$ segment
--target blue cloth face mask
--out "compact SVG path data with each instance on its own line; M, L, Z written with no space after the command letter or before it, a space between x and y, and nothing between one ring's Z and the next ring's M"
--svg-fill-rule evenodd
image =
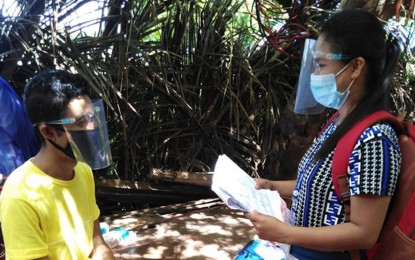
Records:
M317 75L313 73L311 75L310 82L310 86L312 94L316 101L325 107L332 108L337 110L341 108L344 104L350 92L350 89L355 80L353 80L348 87L344 92L338 92L337 89L336 77L344 71L348 67L350 63L341 70L336 74L332 73L329 74Z

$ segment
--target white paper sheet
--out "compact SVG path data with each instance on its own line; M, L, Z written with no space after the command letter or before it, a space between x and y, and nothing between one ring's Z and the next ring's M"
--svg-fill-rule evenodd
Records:
M281 208L281 198L278 192L264 189L258 190L255 187L255 180L251 177L230 159L225 155L220 155L215 166L211 188L230 208L248 212L255 210L261 213L275 217L284 222L282 215Z

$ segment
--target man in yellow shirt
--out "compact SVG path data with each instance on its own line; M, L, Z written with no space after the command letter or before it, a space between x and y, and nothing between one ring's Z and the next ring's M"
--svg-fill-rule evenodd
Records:
M40 150L36 155L14 171L7 180L0 196L0 219L5 243L7 259L114 259L110 249L104 242L99 226L99 216L100 212L95 200L95 190L93 174L90 167L85 162L80 162L79 158L94 158L88 155L81 156L86 143L90 146L95 146L94 142L90 142L88 138L80 138L88 141L77 145L75 136L90 136L98 127L100 121L96 117L93 105L86 92L86 83L77 76L64 71L50 70L45 70L36 75L25 87L24 100L26 109L42 145ZM90 152L99 150L93 148Z

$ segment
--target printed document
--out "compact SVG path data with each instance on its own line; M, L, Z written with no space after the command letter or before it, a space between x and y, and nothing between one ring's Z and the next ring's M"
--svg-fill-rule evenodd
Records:
M225 203L230 208L247 212L251 212L255 210L261 213L275 217L283 222L281 207L282 200L278 192L264 189L257 190L255 187L255 180L251 177L229 158L225 155L220 155L215 166L211 188Z

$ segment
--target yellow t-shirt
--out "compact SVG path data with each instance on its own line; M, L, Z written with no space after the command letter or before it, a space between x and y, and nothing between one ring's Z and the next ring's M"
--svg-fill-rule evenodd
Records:
M64 181L53 178L43 172L31 162L27 161L9 176L0 195L0 218L6 249L6 259L33 259L47 256L51 259L87 259L93 248L93 223L99 216L100 212L96 204L94 180L92 172L86 164L79 162L74 169L75 175L71 181Z

